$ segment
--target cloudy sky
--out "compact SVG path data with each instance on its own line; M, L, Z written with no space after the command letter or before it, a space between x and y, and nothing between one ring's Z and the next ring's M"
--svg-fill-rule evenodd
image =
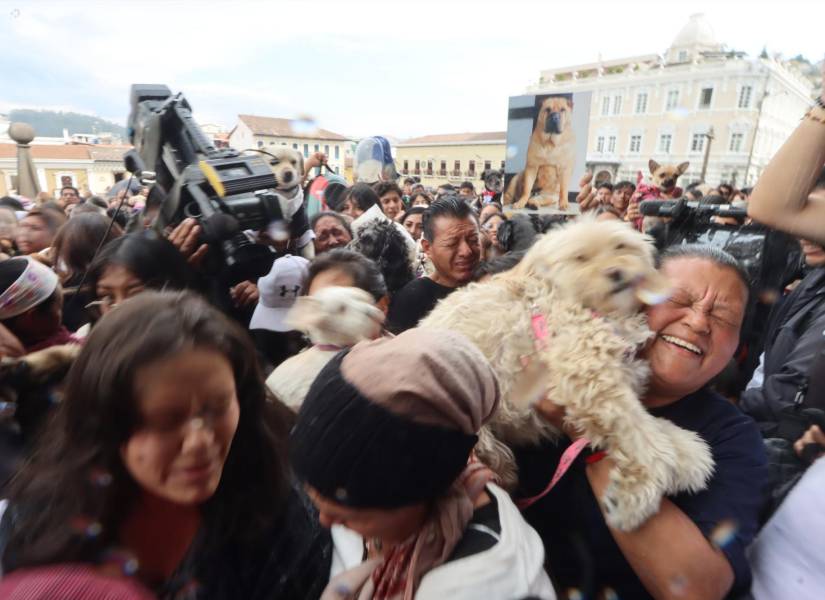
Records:
M233 126L239 113L292 117L310 114L321 127L352 136L387 134L401 137L447 132L505 130L507 99L538 79L540 69L640 54L663 52L692 13L703 12L713 25L718 38L730 47L758 55L763 46L790 57L799 53L819 61L825 51L822 23L825 15L822 0L680 0L465 1L461 0L307 0L233 1L148 0L125 2L114 0L0 0L0 111L16 108L53 108L95 114L125 124L130 83L164 83L186 94L199 122Z

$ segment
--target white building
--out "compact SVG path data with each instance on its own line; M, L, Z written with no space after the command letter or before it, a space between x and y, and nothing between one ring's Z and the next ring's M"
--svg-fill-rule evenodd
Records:
M690 162L690 167L681 184L699 181L709 133L713 134L705 180L709 183L731 182L738 186L753 185L767 163L795 127L811 103L813 91L809 80L791 65L765 56L751 60L744 53L728 50L716 38L710 25L702 14L696 14L681 30L663 56L652 54L541 71L539 83L529 88L529 93L540 94L592 91L587 163L599 180L635 180L639 170L647 177L650 157L661 163Z
M280 146L288 146L299 152L306 158L315 152L323 152L328 158L328 164L336 173L345 174L345 158L351 155L353 142L345 136L316 127L312 124L295 120L247 115L239 115L238 123L229 134L229 145L238 150L254 148L265 150Z

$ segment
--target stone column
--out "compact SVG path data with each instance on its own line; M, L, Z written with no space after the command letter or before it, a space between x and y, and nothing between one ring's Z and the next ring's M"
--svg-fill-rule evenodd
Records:
M35 138L35 132L30 124L17 122L11 124L8 131L9 137L17 143L17 158L18 162L17 167L17 193L31 200L35 199L40 190L36 172L31 156L29 143Z

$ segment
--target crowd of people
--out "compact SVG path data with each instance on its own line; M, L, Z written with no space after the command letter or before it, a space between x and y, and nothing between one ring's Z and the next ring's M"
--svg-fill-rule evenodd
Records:
M798 236L804 264L773 303L759 344L741 344L756 297L749 274L737 260L716 246L689 244L662 249L659 270L672 286L670 299L645 309L652 339L640 352L652 375L639 400L651 414L700 435L712 452L716 468L705 490L665 497L657 513L631 532L610 527L601 497L611 483L612 457L593 450L568 461L568 448L580 442L551 396L535 405L536 414L566 434L560 439L511 449L518 465L518 487L508 490L473 452L480 431L502 403L498 379L483 354L458 332L416 327L438 303L456 290L514 268L541 230L536 220L504 209L497 194L469 183L428 189L416 180L384 176L354 183L314 173L326 158L320 153L307 162L302 183L312 246L247 232L270 251L271 267L261 278L228 282L214 272L217 248L204 242L194 218L159 229L145 188L119 187L107 199L83 196L72 186L34 198L0 198L0 511L0 598L225 599L588 598L821 598L825 591L825 512L818 501L825 482L825 340L825 98L820 98L751 191L723 183L687 187L684 195L703 204L734 204L750 216L716 221L719 227L738 227L753 221ZM594 182L586 175L577 199L580 211L646 231L637 183ZM734 363L748 373L742 390L724 384L724 372ZM558 466L564 474L549 494L539 494Z

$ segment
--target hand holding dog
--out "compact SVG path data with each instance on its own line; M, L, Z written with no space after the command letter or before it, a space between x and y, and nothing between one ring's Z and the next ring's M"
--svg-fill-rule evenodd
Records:
M305 163L304 168L304 174L305 176L309 174L313 168L319 167L327 164L328 158L323 152L315 152L309 157Z
M208 244L198 244L201 228L193 218L186 218L167 235L169 240L181 253L190 265L195 268L199 267L208 250Z

